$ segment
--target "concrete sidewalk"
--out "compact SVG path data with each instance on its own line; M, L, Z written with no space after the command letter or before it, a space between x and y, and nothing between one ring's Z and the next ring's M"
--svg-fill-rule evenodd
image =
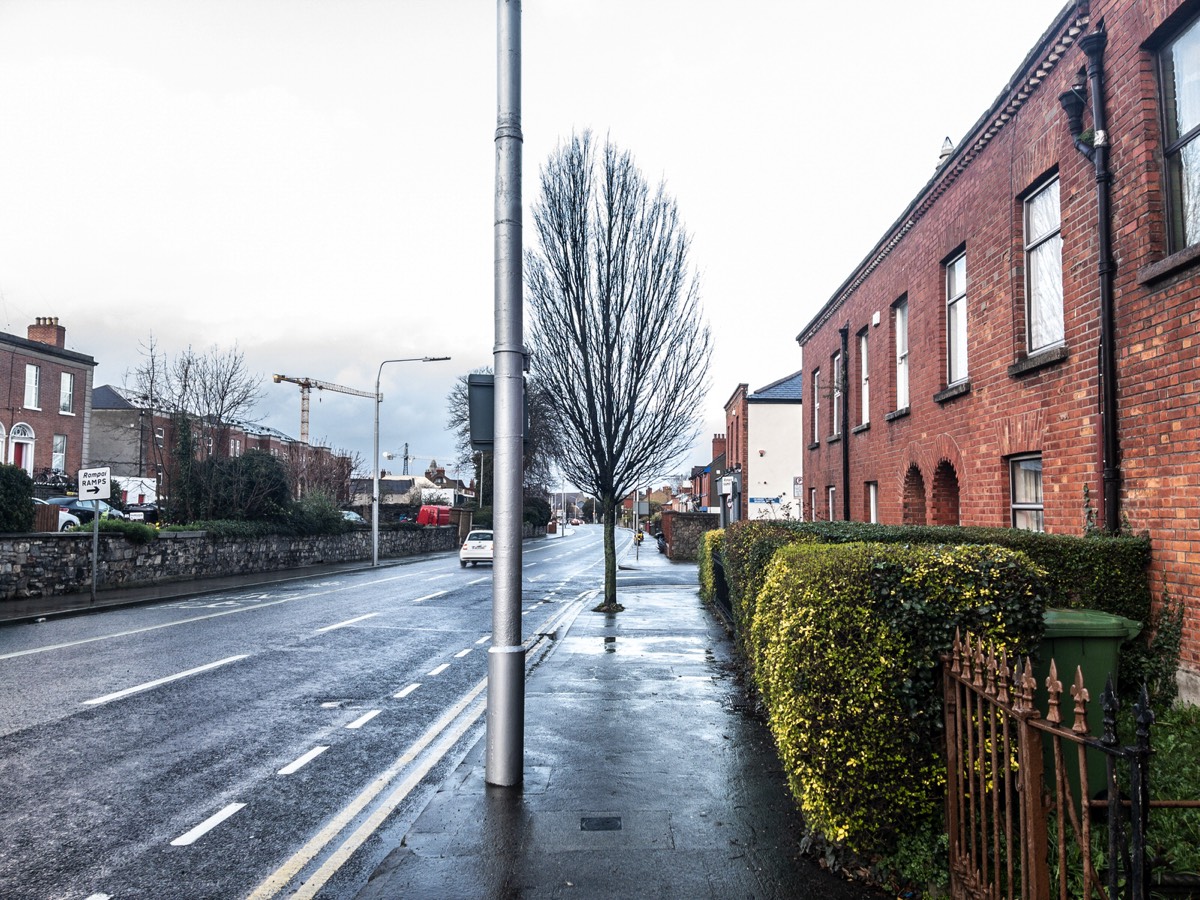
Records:
M400 844L377 868L359 898L523 898L879 898L887 895L839 879L799 855L800 825L768 732L750 712L736 673L729 636L699 599L694 586L644 586L622 590L623 613L608 617L583 608L526 682L525 781L519 788L498 788L484 784L486 738L480 740L442 786ZM650 553L623 556L620 567L644 576L661 567L695 567L667 561L649 544Z

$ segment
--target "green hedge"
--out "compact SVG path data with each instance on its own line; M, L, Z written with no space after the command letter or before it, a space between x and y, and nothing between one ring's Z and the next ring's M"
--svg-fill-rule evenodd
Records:
M715 568L723 548L724 531L720 529L705 532L701 537L698 553L698 573L701 597L706 602L711 604L716 601L717 591L716 580L718 576Z
M849 544L842 546L790 546L779 551L765 572L744 640L755 656L754 681L763 699L789 782L802 808L809 828L856 852L871 855L891 853L900 834L941 820L945 768L940 758L941 704L935 678L938 655L949 648L956 627L993 637L1015 652L1028 652L1042 637L1046 574L1023 553L987 546Z
M34 524L33 481L26 472L18 466L0 463L0 533L18 533L30 531Z
M893 544L992 545L1023 552L1046 572L1046 603L1048 607L1094 609L1125 616L1150 626L1143 631L1143 639L1127 643L1121 650L1120 671L1140 674L1154 669L1153 652L1147 642L1156 622L1151 615L1151 595L1147 572L1152 547L1146 536L1111 536L1100 534L1085 536L1053 535L1008 528L893 526L851 522L773 522L736 522L725 530L723 545L724 569L731 597L736 630L740 634L754 617L755 607L769 561L779 547L795 544L835 544L866 541ZM1136 689L1139 679L1122 679L1122 691ZM751 652L746 651L749 666L756 664Z

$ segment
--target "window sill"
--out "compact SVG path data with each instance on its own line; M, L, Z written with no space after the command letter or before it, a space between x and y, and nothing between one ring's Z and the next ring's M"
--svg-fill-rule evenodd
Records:
M841 438L841 434L834 434L836 435L831 435L826 438L826 443L830 444L840 442Z
M1193 265L1200 262L1200 243L1172 254L1159 261L1145 265L1137 271L1137 281L1142 285L1150 285Z
M1058 363L1067 359L1069 355L1067 345L1061 345L1049 349L1037 352L1017 361L1008 368L1009 377L1017 377Z
M933 397L934 401L940 403L944 403L969 393L971 389L971 384L969 379L946 388L937 393Z
M816 450L820 448L820 441L816 442L813 442L808 445L808 450Z
M907 416L910 414L910 408L907 406L889 413L885 417L885 421L891 422Z
M59 415L63 416L67 416L74 417L75 415L72 411L59 410Z
M853 428L852 433L855 434L859 434L868 431L870 428L870 422L865 422Z

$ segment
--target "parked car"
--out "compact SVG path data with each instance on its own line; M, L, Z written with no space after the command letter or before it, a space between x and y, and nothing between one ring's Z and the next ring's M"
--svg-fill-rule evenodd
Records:
M357 512L353 510L342 510L342 516L345 521L355 525L367 525L366 520Z
M582 525L582 521L577 518L573 518L570 524L573 526L578 526Z
M489 530L476 530L468 533L459 553L461 567L466 567L469 561L473 566L479 562L493 562L493 532Z
M159 511L156 503L149 502L136 504L127 505L125 511L127 517L132 520L153 523L158 522Z
M37 498L33 498L34 505L49 506L53 505L58 507L58 530L63 531L80 524L80 519L61 505Z
M77 497L57 497L48 499L47 503L56 504L78 517L80 524L90 523L94 517L93 504L98 502L101 518L127 518L126 514L102 500L94 501L81 499Z

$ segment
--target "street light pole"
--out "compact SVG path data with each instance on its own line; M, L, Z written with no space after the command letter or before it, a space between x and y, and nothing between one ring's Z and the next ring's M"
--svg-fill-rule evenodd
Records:
M444 361L449 360L450 356L433 357L425 356L417 358L388 359L380 363L375 384L374 399L374 434L372 463L373 467L372 516L372 567L378 566L379 520L380 491L379 460L380 425L381 381L383 366L391 363Z

